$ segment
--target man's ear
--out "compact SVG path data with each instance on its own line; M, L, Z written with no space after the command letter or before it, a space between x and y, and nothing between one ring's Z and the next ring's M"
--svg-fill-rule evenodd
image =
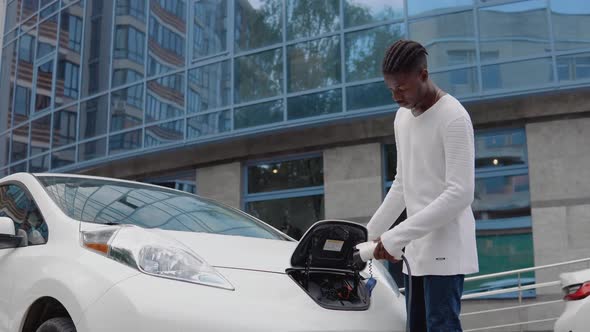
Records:
M428 80L429 76L428 70L425 68L421 69L421 70L419 74L421 81L426 82Z

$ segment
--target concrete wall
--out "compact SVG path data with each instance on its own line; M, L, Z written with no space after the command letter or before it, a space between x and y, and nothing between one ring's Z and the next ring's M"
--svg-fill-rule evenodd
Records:
M241 208L242 179L241 164L237 162L207 167L197 169L196 180L197 194L216 200L236 208Z
M535 265L545 265L563 261L590 257L590 118L584 118L527 124L526 128L528 145L533 232L535 255ZM541 272L537 275L539 281L557 280L559 272L588 266L588 263L577 266Z
M381 143L369 143L328 149L324 150L324 179L325 201L325 217L329 218L349 220L366 223L378 207L382 200L382 189L383 185L382 174L382 154Z

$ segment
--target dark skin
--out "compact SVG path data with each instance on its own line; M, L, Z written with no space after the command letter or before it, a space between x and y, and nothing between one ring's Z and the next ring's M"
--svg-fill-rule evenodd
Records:
M414 116L419 116L428 110L442 97L447 93L437 87L435 83L430 80L428 70L424 67L413 71L401 72L392 74L388 73L384 73L384 79L387 86L392 94L392 98L399 106L410 109ZM374 241L378 243L374 251L374 259L384 259L395 263L402 257L394 257L388 253L379 237Z

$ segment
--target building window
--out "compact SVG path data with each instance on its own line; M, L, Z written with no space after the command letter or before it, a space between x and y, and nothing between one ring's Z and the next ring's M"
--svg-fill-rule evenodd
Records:
M244 208L247 212L277 228L295 239L300 239L307 229L317 221L324 218L323 160L321 155L310 155L280 160L252 162L246 165L244 169L244 177L246 181L244 199Z
M161 24L154 16L150 16L150 24L149 29L150 37L154 40L163 48L167 50L176 54L177 56L182 57L184 56L184 38L180 35Z
M139 31L133 27L129 26L118 26L116 32L114 55L115 58L123 58L131 60L139 64L143 65L144 61L145 37L144 33Z
M76 64L66 61L59 67L64 71L59 73L64 82L64 95L71 98L76 99L78 98L79 90L78 86L79 74L79 66Z
M143 21L145 20L146 10L146 4L145 0L118 0L116 8L116 15L120 16L125 15L130 15L139 19Z

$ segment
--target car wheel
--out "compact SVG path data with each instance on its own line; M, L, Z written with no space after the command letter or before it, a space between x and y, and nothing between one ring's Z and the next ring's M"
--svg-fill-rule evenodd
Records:
M70 318L62 317L57 318L53 318L46 321L35 331L37 332L76 332L75 326L73 322Z

